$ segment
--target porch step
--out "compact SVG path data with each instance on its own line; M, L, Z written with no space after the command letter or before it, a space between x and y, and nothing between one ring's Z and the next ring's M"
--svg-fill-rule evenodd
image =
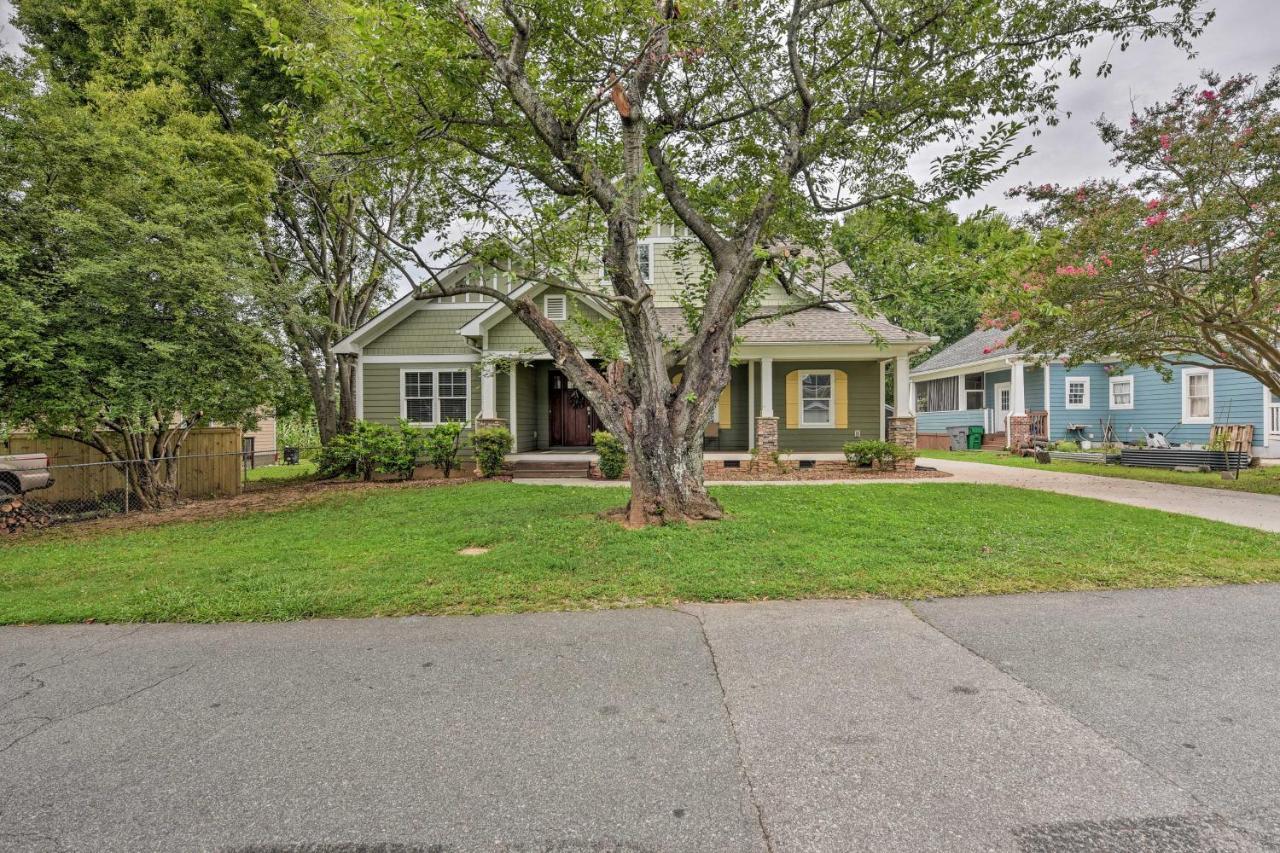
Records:
M554 478L589 478L591 462L587 461L563 460L516 460L513 464L513 479Z
M983 437L982 446L984 449L1003 448L1008 444L1006 433L1001 432L999 433L984 433Z

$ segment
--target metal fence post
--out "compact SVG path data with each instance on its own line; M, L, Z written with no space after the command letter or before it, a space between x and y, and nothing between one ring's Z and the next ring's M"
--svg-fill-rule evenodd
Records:
M124 475L124 513L128 514L130 510L130 497L131 493L130 480L130 465L126 464Z

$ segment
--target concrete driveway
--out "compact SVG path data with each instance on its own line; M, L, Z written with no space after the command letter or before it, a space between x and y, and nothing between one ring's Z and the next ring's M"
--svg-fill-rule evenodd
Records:
M0 850L502 851L915 851L1278 850L1280 842L1280 587L1258 586L1192 590L1044 595L928 602L796 602L606 612L210 626L85 626L0 629Z
M982 483L1048 491L1183 514L1280 533L1280 496L1258 494L1054 471L1034 468L1021 468L957 460L928 458L920 463L954 475L948 482Z

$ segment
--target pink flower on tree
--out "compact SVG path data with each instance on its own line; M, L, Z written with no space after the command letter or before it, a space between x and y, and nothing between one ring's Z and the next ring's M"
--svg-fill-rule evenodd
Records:
M1158 198L1149 200L1146 204L1146 208L1149 210L1154 210L1160 207L1162 200Z
M1214 102L1218 99L1218 95L1212 90L1207 89L1200 92L1199 99L1207 102Z
M1153 215L1146 217L1143 224L1147 227L1154 227L1159 225L1166 221L1167 217L1167 213L1165 211L1161 211Z
M984 347L982 351L984 355L990 355L993 351L991 347L987 346L988 347Z
M1159 145L1162 150L1169 150L1171 147L1171 134L1161 134L1159 137Z

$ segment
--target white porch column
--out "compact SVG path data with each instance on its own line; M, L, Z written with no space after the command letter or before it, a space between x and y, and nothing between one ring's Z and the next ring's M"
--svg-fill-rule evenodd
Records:
M761 357L761 394L760 417L769 418L774 417L773 402L773 360L770 356Z
M492 364L484 364L481 370L481 408L480 417L484 419L496 419L496 374Z
M1011 372L1010 405L1010 416L1026 416L1025 391L1025 363L1020 360L1013 363Z
M747 431L748 441L748 450L755 448L755 423L756 419L755 394L755 361L750 359L747 363L748 371L748 427Z
M908 355L900 355L895 358L895 394L894 417L910 417L912 413L912 399L910 373L910 363Z

